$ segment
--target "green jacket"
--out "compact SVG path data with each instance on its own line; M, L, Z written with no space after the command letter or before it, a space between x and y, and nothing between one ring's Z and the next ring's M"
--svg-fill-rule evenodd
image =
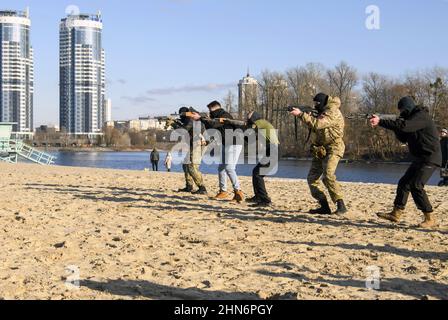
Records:
M261 134L262 135L266 138L267 143L270 144L279 145L279 139L277 133L277 131L271 123L266 120L262 119L258 120L254 122L257 128Z
M345 122L344 118L340 110L341 104L341 100L336 97L330 97L325 112L317 118L307 113L303 113L299 118L311 129L312 135L312 144L316 146L324 146L328 154L334 154L343 157L345 152L345 145L343 140L344 136Z

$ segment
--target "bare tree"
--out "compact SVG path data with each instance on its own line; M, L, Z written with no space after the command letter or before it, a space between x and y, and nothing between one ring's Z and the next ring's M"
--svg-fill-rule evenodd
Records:
M233 113L237 112L237 109L235 103L235 99L236 99L235 95L232 90L229 90L227 94L223 99L224 105L224 107L228 113Z
M329 84L325 76L325 69L323 65L314 63L310 63L303 67L298 67L290 69L286 72L287 78L291 89L293 101L294 103L307 104L312 104L312 100L318 92L329 92Z
M337 96L341 99L343 111L351 111L353 106L352 104L353 100L353 91L358 82L358 77L356 69L350 66L345 62L340 62L333 70L328 70L327 74L330 87L330 91L332 96Z
M322 65L313 63L289 69L284 73L265 71L259 76L259 96L255 104L255 109L275 126L279 131L283 154L302 156L306 155L308 149L306 145L309 130L303 126L296 128L294 118L279 110L291 104L313 105L313 96L319 92L324 92L341 98L343 113L359 112L366 113L398 113L397 104L400 98L407 95L414 96L418 103L429 107L431 114L440 126L448 127L448 69L436 67L431 69L409 73L399 78L393 78L372 72L363 76L361 84L358 88L358 74L356 69L341 61L335 68L327 70ZM347 147L346 156L355 159L397 159L405 158L407 154L407 148L398 141L391 131L371 129L366 121L347 121L345 140Z

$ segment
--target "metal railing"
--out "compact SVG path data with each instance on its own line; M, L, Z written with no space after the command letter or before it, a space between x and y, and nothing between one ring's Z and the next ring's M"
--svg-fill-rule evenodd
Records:
M18 157L19 156L37 164L48 165L54 164L55 157L49 154L45 153L25 144L22 140L0 139L0 161L3 161L11 163L17 163Z

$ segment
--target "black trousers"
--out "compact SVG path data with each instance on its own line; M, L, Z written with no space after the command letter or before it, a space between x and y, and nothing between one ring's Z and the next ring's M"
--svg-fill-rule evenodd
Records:
M261 202L267 203L271 203L271 200L266 189L265 181L264 180L265 176L261 174L261 168L269 168L272 162L272 158L271 161L267 163L264 161L260 161L254 169L253 171L252 178L253 185L255 197ZM270 147L268 144L266 152L266 156L267 158L271 156L271 150L275 146ZM262 162L265 163L266 164L262 164ZM277 159L273 160L276 161Z
M158 166L159 162L155 161L152 161L152 167L153 171L158 171Z
M407 171L399 183L395 202L395 206L401 209L405 209L410 194L411 194L418 209L425 213L430 213L434 211L424 188L427 183L437 169L437 166L430 164L419 162L414 162Z

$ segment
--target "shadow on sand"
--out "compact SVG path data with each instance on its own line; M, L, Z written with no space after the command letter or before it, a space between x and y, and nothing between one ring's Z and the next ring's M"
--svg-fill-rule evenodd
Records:
M425 281L409 280L397 278L392 278L390 279L381 279L381 288L378 292L392 292L414 297L414 298L419 299L427 295L442 300L448 299L448 285L435 282L436 281ZM278 273L265 270L258 270L257 273L264 276L286 278L304 282L318 282L324 284L345 287L349 287L361 289L366 289L366 281L355 280L349 277L337 276L333 276L329 275L330 279L319 277L316 279L310 279L300 273L284 272Z
M66 194L76 198L94 201L104 201L118 203L124 203L131 208L146 208L151 209L169 208L174 207L179 210L196 212L201 211L220 214L222 219L236 219L244 221L263 221L282 224L287 223L297 223L314 224L322 226L339 227L346 226L358 228L362 228L386 230L411 230L421 232L435 232L448 235L448 231L436 230L425 230L417 228L400 225L395 225L379 222L372 222L354 221L334 216L312 216L308 214L302 214L294 210L264 209L255 209L244 206L239 206L234 208L202 203L200 197L196 197L186 194L175 195L167 194L162 190L148 189L130 189L117 187L85 186L76 186L72 185L64 186L53 184L26 184L27 188ZM163 200L163 206L151 203L153 199ZM104 191L94 191L88 189L99 189Z
M142 298L164 300L248 300L259 300L260 298L257 294L253 293L216 291L193 288L185 289L161 285L155 284L147 281L121 280L109 280L106 282L100 282L89 280L82 280L79 285L90 289L118 296L138 298Z

